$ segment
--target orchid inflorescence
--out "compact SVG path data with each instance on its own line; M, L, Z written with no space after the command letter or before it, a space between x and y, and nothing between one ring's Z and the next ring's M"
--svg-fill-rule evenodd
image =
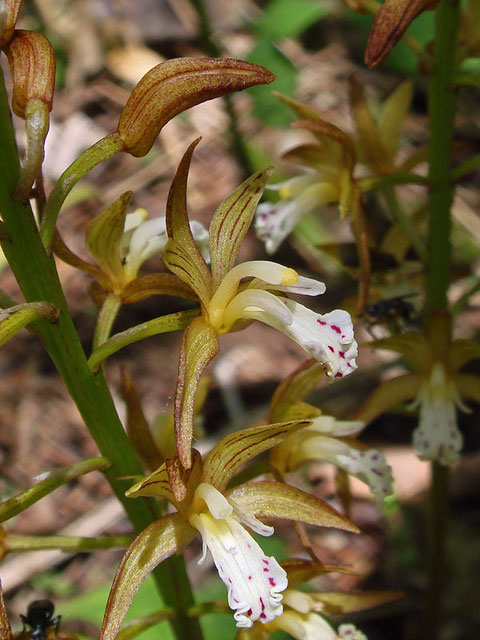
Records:
M439 253L422 223L423 199L407 215L399 205L394 187L413 183L434 191L435 175L424 176L419 167L433 158L423 143L407 154L400 148L401 131L412 101L413 82L402 82L387 99L376 114L356 73L347 80L355 132L350 135L307 105L281 93L276 96L300 118L292 125L313 135L316 141L289 149L283 158L300 166L300 174L269 186L273 167L257 171L230 193L212 215L208 228L187 214L187 181L199 137L188 146L171 181L164 215L150 218L146 210L132 207L133 192L127 190L89 222L85 233L86 259L68 248L55 224L72 187L94 167L121 152L137 157L146 156L163 126L176 115L201 102L275 80L273 74L259 65L229 58L177 58L157 65L140 80L123 108L115 130L90 147L66 169L46 198L41 171L53 100L56 61L53 48L43 35L15 28L22 0L0 0L0 47L7 56L12 76L12 112L25 121L26 151L19 166L13 136L4 146L14 150L14 161L3 167L7 188L0 184L0 239L27 301L18 305L1 291L0 345L26 327L42 337L103 456L50 473L32 489L0 504L0 523L11 518L60 485L93 470L103 470L136 529L113 580L99 640L135 635L120 627L143 580L153 573L167 605L156 620L169 619L177 637L200 635L197 619L208 607L196 609L180 555L196 537L202 540L201 565L210 555L226 590L225 602L213 603L222 610L232 609L238 640L265 640L280 630L299 640L366 640L364 633L348 620L333 628L329 616L355 612L399 598L397 591L344 593L300 586L328 573L355 573L348 567L322 564L308 540L307 526L334 528L352 535L360 530L351 520L348 476L366 483L379 510L393 491L392 471L383 453L356 438L372 420L404 403L407 410L419 409L419 423L413 434L413 446L420 457L446 469L459 459L464 439L457 423L457 409L469 411L468 402L480 402L479 376L463 369L480 355L476 341L455 338L451 312L447 308L446 287L432 288L431 254ZM271 259L238 261L241 246L252 226L271 257L304 217L337 203L341 221L348 221L357 252L359 289L356 300L340 304L361 316L374 294L392 282L371 265L375 241L365 194L380 192L395 215L378 248L414 262L416 277L426 264L426 316L405 332L394 326L390 336L367 343L370 348L400 353L410 371L380 383L351 416L339 409L335 416L310 401L308 394L321 383L336 384L357 369L358 346L350 313L345 309L317 308L327 284ZM277 386L266 417L225 436L206 450L194 433L208 388L207 368L221 351L223 334L242 331L258 320L291 339L309 358ZM101 370L108 355L147 336L182 329L173 410L151 426L145 416L133 377L122 369L122 394L127 410L125 434ZM378 10L367 47L366 62L372 67L379 65L416 16L437 6L437 0L386 0L380 9L371 0L346 0L358 12ZM87 360L64 299L51 255L92 277L88 292L98 310L91 357ZM115 334L112 329L123 307L157 295L173 297L190 306ZM281 561L265 552L252 534L267 538L275 533L270 519L291 521L308 558ZM317 461L336 467L341 512L309 491L308 479L296 473ZM469 15L478 15L478 2L471 1L461 10L458 60L480 52L478 35L469 25ZM25 540L1 528L2 553L24 548ZM8 640L13 638L1 600L0 627ZM265 189L278 192L278 202L261 202ZM423 50L422 65L434 73L431 52ZM162 267L158 272L143 271L151 257ZM11 129L9 108L0 136ZM453 184L452 174L436 182ZM299 303L298 296L309 296L310 304ZM30 209L30 198L36 201L36 217Z

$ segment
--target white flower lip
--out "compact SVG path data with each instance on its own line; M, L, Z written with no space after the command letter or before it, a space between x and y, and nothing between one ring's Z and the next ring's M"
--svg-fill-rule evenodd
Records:
M324 363L328 376L332 378L342 377L354 371L357 367L355 359L358 352L358 346L354 338L352 321L350 315L345 310L335 310L324 315L316 313L294 301L284 299L285 304L292 314L292 322L283 332L294 340L304 349L318 360Z
M288 463L288 467L295 468L305 462L317 460L324 460L342 469L367 484L371 491L378 506L382 506L385 497L393 493L393 478L391 468L386 462L384 455L379 451L375 449L360 450L337 438L324 435L315 428L315 423L311 426L306 428L299 436L297 444L293 446Z
M420 459L435 460L444 465L450 465L458 459L463 443L463 437L457 426L456 407L468 412L468 408L463 404L453 382L447 380L443 365L437 362L433 365L429 379L422 386L412 408L420 405L419 425L413 435L413 445L420 455Z
M210 484L202 483L196 490L194 502L198 505L202 500L209 510L193 514L190 518L190 523L201 532L203 544L203 553L199 562L203 562L209 549L220 576L227 588L229 606L235 611L234 616L238 628L250 628L257 619L265 624L283 613L282 594L288 583L286 573L273 557L267 557L257 543L241 524L241 521L261 535L271 535L274 530L259 521L251 514L240 508L238 504L229 501L216 489Z

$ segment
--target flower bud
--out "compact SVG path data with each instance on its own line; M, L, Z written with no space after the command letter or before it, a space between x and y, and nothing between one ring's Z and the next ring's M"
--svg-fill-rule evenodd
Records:
M124 150L136 157L144 156L151 148L156 137L164 125L177 114L193 106L211 99L256 85L271 83L276 77L261 66L239 60L224 58L190 58L186 57L169 60L156 66L147 73L136 86L122 112L117 129L118 134L124 144Z
M13 34L23 0L4 0L4 6L0 8L0 47L2 47L9 41Z
M365 54L365 64L371 68L378 66L388 54L403 35L413 20L420 14L427 10L434 9L439 0L386 0L379 10L374 19L370 32Z
M28 103L33 100L37 100L45 104L48 110L51 111L53 99L56 65L56 61L53 48L47 39L39 33L27 30L16 30L5 49L9 63L13 81L12 109L17 116L26 119L26 112Z

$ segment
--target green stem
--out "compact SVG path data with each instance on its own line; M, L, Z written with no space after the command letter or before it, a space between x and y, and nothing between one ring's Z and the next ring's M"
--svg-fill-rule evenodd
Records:
M358 186L361 191L371 191L402 184L413 184L428 185L430 180L426 177L412 173L392 173L387 175L369 177L360 179L357 182Z
M94 350L88 361L89 366L94 373L98 370L106 358L126 346L133 343L151 336L158 335L162 333L185 329L194 317L199 316L200 310L197 308L191 310L179 312L156 318L136 326L114 335L106 341L102 343L100 347Z
M455 62L459 16L459 3L451 0L441 0L436 10L435 25L434 64L428 87L429 109L429 142L428 149L429 171L428 246L428 261L425 286L426 292L426 311L429 316L434 310L447 310L447 296L450 280L451 246L450 240L451 226L451 206L453 199L454 189L451 177L451 153L454 130L455 104L455 90L452 86L456 68Z
M0 522L7 521L20 513L35 503L42 498L68 482L93 471L105 471L110 465L108 459L104 458L94 458L50 471L44 479L28 489L9 499L1 503L0 508Z
M475 156L459 166L451 172L451 180L454 182L467 175L476 171L480 168L480 154Z
M113 133L101 139L78 157L63 173L58 180L48 198L44 210L40 233L43 244L47 248L49 247L54 233L57 219L61 208L67 196L76 183L97 165L123 150L123 143L117 133Z
M429 117L429 135L428 154L429 166L428 253L425 284L425 309L427 318L437 311L448 311L448 294L451 266L451 206L454 194L454 184L451 177L451 152L453 139L456 99L454 86L460 5L457 0L441 0L436 9L433 65L428 87ZM423 637L435 640L439 638L443 614L446 565L446 550L445 546L448 511L448 487L449 469L432 461L432 479L429 500L428 543L427 561L428 573L427 605Z
M448 503L449 467L434 461L431 465L432 478L429 494L428 527L428 547L427 566L428 584L425 626L420 637L435 640L440 637L441 626L444 615L444 593L446 582L446 544L448 513Z
M106 297L103 304L97 319L93 341L93 351L99 347L109 339L114 322L122 305L121 299L115 293L109 293Z
M10 113L2 75L0 74L0 200L0 208L8 233L7 237L2 239L2 247L23 294L27 302L43 300L50 302L60 309L59 321L54 325L46 320L39 320L33 324L42 337L44 343L101 454L109 459L111 466L105 473L114 493L118 497L136 530L141 531L160 515L155 506L144 500L128 500L124 494L130 483L124 477L141 475L144 471L119 419L103 373L93 374L90 369L66 303L53 259L45 250L29 205L13 200L12 195L19 178L19 163ZM154 573L154 578L166 604L174 608L178 614L172 624L175 635L178 639L202 637L199 625L188 618L186 611L194 602L182 556L176 556L160 564Z
M422 241L418 235L414 226L409 216L406 215L397 198L394 190L391 186L383 189L384 196L388 207L393 214L398 225L409 239L412 245L423 262L426 262L427 258L427 251Z
M133 541L133 537L125 535L111 536L98 536L94 538L79 537L56 535L37 536L33 535L13 534L8 533L5 537L3 544L5 552L18 552L52 550L59 550L70 553L91 552L102 550L107 550L117 548L125 548Z

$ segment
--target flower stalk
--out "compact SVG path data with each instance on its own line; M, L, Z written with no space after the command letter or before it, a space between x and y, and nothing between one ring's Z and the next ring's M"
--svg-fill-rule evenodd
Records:
M142 474L142 467L124 431L116 411L104 377L101 373L94 375L90 369L68 309L58 277L53 259L47 254L41 240L29 205L14 200L12 196L19 177L20 170L10 114L2 76L0 80L0 147L3 151L0 160L0 207L8 235L2 241L2 247L27 302L44 300L53 304L60 309L59 321L54 325L44 319L34 323L42 337L47 350L65 383L101 453L110 460L111 466L106 472L106 476L114 492L124 507L135 529L139 532L153 520L151 508L142 500L128 501L123 494L129 483L118 478ZM172 626L177 637L202 638L198 622L188 619L185 610L194 603L182 558L174 557L154 573L156 582L167 604L175 608L178 613Z
M425 286L427 319L434 311L447 310L451 263L451 208L454 192L454 185L451 175L451 154L454 126L456 91L454 85L460 6L455 0L441 0L436 10L433 63L428 89L429 109L429 163L428 254ZM446 565L446 534L448 511L448 489L449 467L434 461L432 465L432 479L429 500L428 545L428 585L425 629L432 640L436 640L439 636L443 609Z

